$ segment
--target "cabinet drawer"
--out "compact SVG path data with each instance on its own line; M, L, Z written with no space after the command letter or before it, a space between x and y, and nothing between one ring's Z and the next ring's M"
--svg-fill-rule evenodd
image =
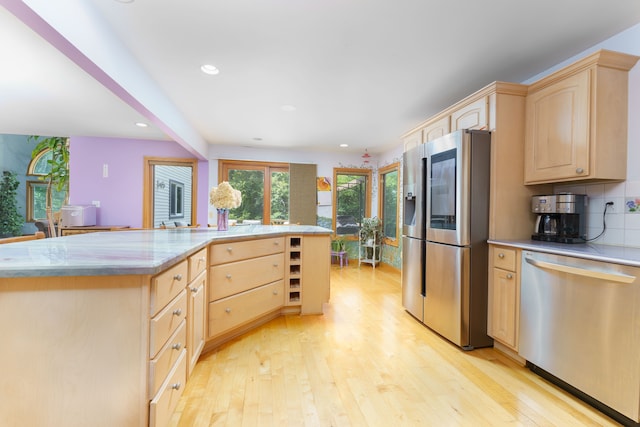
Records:
M283 252L285 245L285 241L284 237L272 238L241 242L232 242L216 244L211 244L211 265L216 265L250 258L257 257Z
M151 310L150 315L153 316L158 312L181 291L185 288L188 278L188 264L186 260L174 266L162 273L152 278L151 289Z
M150 358L155 357L158 352L165 344L169 338L176 330L180 325L182 321L186 318L187 308L187 303L186 290L183 288L182 292L169 304L154 317L150 320Z
M189 275L188 280L190 282L194 280L200 273L206 270L207 266L207 249L205 248L194 254L189 257L188 260Z
M213 337L252 320L264 314L279 308L283 306L284 302L283 292L284 282L280 279L279 281L253 289L237 295L209 303L209 336Z
M516 271L516 250L512 249L508 249L500 247L493 247L493 267L500 268L505 270Z
M284 253L277 254L220 265L211 267L210 278L209 300L212 301L245 291L267 283L271 283L284 277Z
M174 411L183 392L186 380L186 350L182 350L178 361L171 371L168 378L162 385L160 390L153 400L151 400L149 408L149 427L169 426L169 421Z
M150 398L155 396L171 369L179 358L185 346L186 340L186 321L183 321L174 333L161 349L156 357L150 361L149 368L149 384Z

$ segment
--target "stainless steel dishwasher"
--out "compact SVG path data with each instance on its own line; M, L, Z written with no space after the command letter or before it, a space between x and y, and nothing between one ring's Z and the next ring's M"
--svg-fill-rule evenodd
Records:
M528 251L524 251L522 259L520 339L519 352L535 372L540 369L569 385L570 390L616 419L619 413L637 423L640 419L640 307L640 268L578 258ZM606 407L612 408L615 412L611 413ZM607 406L601 408L598 402Z

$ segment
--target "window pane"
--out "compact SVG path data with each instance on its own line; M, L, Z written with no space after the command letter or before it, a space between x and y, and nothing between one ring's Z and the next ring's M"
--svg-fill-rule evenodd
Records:
M240 191L242 195L242 202L240 207L229 211L229 219L244 220L263 220L264 204L264 181L265 179L263 170L251 170L229 169L229 183L235 189Z
M47 184L38 182L39 183L30 182L29 184L32 190L32 212L27 213L30 218L34 220L42 219L46 219L46 196ZM52 211L55 212L60 210L65 200L65 192L57 192L54 188L52 191Z
M383 175L383 210L382 214L383 222L383 228L384 236L391 239L397 239L397 219L398 189L398 171L396 170Z
M336 234L341 235L349 235L358 233L359 226L366 214L366 204L368 187L367 176L363 175L347 174L342 174L338 173L336 176Z
M271 220L288 220L289 212L289 172L271 172L271 203L270 210Z
M51 170L51 166L48 162L52 159L52 152L47 149L48 151L41 155L37 160L33 167L32 175L47 175Z

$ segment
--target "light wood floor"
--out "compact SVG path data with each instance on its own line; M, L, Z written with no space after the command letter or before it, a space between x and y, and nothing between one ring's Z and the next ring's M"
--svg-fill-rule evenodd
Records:
M332 265L331 280L331 300L322 316L287 316L276 319L202 357L186 387L172 420L172 426L386 426L616 426L611 419L545 381L493 349L481 349L465 352L447 342L417 322L401 307L400 276L395 270L353 265L342 269Z

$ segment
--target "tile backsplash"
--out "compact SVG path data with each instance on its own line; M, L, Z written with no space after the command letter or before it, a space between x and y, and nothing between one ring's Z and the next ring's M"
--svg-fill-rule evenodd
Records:
M640 181L628 181L619 183L601 184L582 184L558 185L554 187L554 193L569 192L576 194L586 194L588 198L587 219L587 238L591 239L599 235L603 230L603 218L606 225L605 233L591 243L622 246L640 247ZM606 202L614 202L613 206L608 206L604 216Z

